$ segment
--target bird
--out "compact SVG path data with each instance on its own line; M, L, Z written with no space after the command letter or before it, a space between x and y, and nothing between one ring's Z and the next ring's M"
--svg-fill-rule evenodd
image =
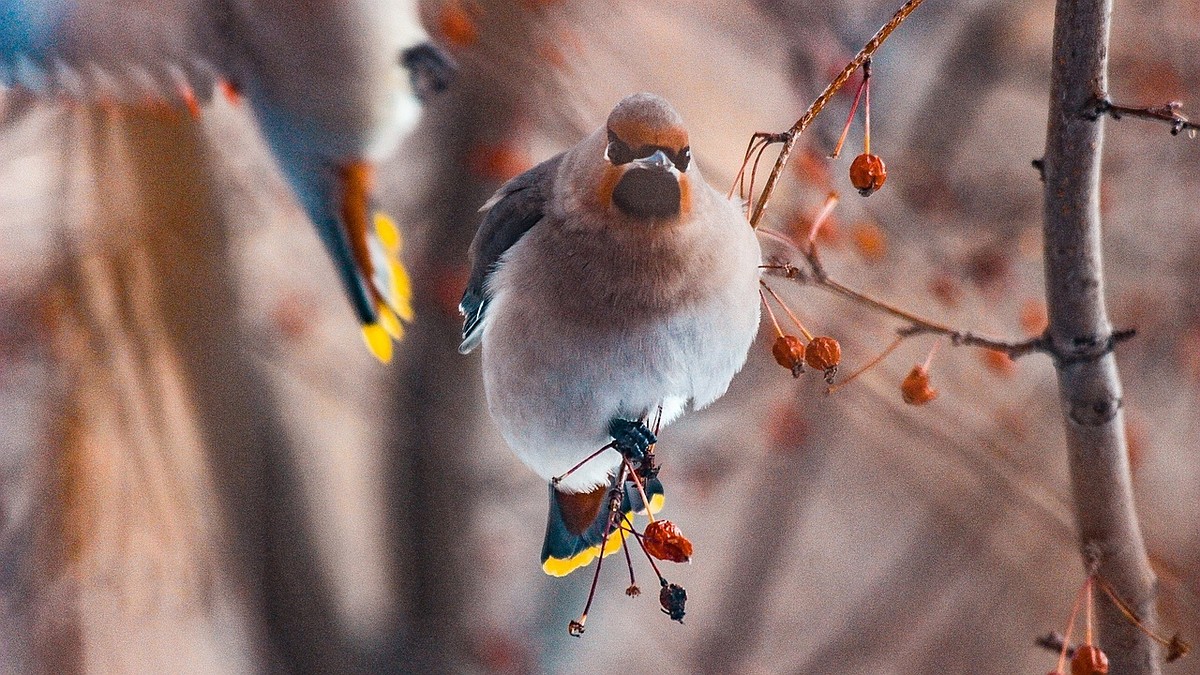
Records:
M377 207L372 184L374 169L418 123L422 101L447 87L455 69L453 59L428 39L417 18L415 1L351 0L81 0L0 0L0 84L20 87L40 95L127 105L170 105L197 114L218 88L247 103L271 152L329 254L371 352L383 362L390 360L404 321L412 321L410 280L399 260L400 233L394 222Z
M488 409L504 440L527 466L549 483L549 511L542 553L543 571L561 577L619 548L627 528L619 526L620 536L606 537L616 518L661 508L664 490L652 471L641 491L629 484L615 485L626 457L636 466L657 439L654 426L671 422L688 408L701 409L722 396L745 361L759 326L760 245L739 204L708 185L692 158L688 132L679 113L659 95L637 92L617 102L604 124L574 146L505 183L480 209L485 214L469 249L470 273L460 306L464 318L461 353L481 347L483 381ZM619 497L623 515L610 517L605 496Z

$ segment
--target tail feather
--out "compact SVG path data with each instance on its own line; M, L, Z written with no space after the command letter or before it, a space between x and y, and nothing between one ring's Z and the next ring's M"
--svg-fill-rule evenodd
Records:
M561 577L589 564L601 554L601 544L604 544L603 556L608 556L620 549L624 539L632 528L632 516L647 511L639 489L631 482L626 482L622 489L622 499L618 514L612 519L613 529L604 543L604 534L609 521L608 498L610 487L602 486L590 493L571 494L559 492L551 484L549 490L550 504L542 555L543 570L549 575ZM651 513L656 513L662 508L664 493L661 482L654 478L644 483Z

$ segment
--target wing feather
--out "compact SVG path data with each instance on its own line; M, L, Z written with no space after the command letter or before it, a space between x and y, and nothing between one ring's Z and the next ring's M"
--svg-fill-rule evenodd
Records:
M481 341L490 297L487 281L499 264L503 254L542 219L562 155L560 154L532 168L503 185L484 206L485 216L471 246L471 274L459 308L464 317L463 333L459 351L465 354L474 349Z

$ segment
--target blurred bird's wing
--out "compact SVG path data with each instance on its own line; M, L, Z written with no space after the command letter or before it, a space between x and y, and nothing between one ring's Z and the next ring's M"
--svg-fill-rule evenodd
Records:
M464 324L459 352L465 354L474 349L480 342L490 296L487 280L496 269L504 253L542 219L563 154L560 154L532 168L504 184L482 208L486 213L471 246L471 273L459 308L464 317Z
M411 320L409 279L399 260L400 236L392 221L377 211L370 184L376 161L388 155L419 120L419 100L445 88L454 66L448 56L429 43L417 17L415 2L399 0L317 0L299 3L281 0L0 0L0 84L19 84L40 94L114 103L185 108L197 115L219 81L234 98L244 95L275 158L324 243L361 324L369 348L382 362L392 358L392 339L402 335L401 320Z
M197 111L197 101L209 99L218 74L211 55L220 51L214 34L210 5L194 0L0 0L0 84L20 85L38 93L91 100L153 105L165 103Z

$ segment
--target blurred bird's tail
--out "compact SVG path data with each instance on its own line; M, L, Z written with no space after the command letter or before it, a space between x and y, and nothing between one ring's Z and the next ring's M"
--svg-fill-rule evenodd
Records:
M542 554L543 570L549 575L561 577L587 565L600 554L605 530L610 521L609 498L612 486L601 486L590 492L573 494L557 491L552 483L549 489L549 513ZM618 514L612 518L613 528L604 544L603 556L607 556L617 551L632 528L632 515L646 512L647 508L636 485L627 481L621 488L622 492ZM662 508L664 497L663 485L656 477L645 481L645 489L650 513L656 513Z

